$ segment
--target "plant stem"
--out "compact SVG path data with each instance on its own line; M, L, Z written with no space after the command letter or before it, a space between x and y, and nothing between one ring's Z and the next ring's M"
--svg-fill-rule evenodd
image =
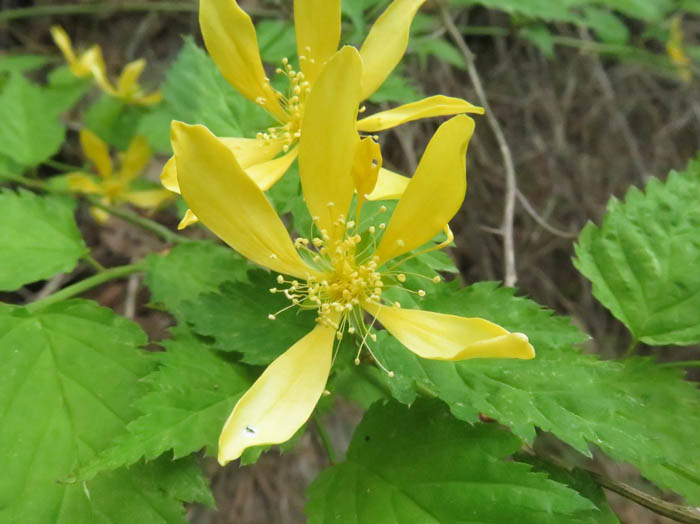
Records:
M700 360L693 360L689 361L680 361L657 364L661 367L671 368L682 367L700 367Z
M126 2L118 4L108 3L75 4L61 5L44 5L22 8L6 9L0 12L0 21L31 17L55 15L95 14L125 11L145 11L196 12L199 6L194 2L166 2L153 3L147 2Z
M134 224L160 237L167 242L177 243L192 242L189 238L177 234L155 221L143 217L125 209L121 209L105 204L95 197L90 195L83 196L90 204L107 212L112 215Z
M101 272L106 271L106 268L89 253L87 253L87 254L83 256L83 261L84 260L94 268L97 272Z
M321 423L317 414L313 414L313 420L323 445L326 451L329 461L331 465L336 465L338 462L336 453L332 443L329 436L322 423Z
M630 342L624 353L623 358L629 358L634 352L638 346L639 342L636 338L633 338Z
M144 270L144 264L141 262L138 263L125 265L107 269L94 275L64 288L39 300L27 305L26 309L31 312L37 311L47 306L78 295L103 283L123 277Z
M190 242L191 239L173 232L164 226L155 221L143 217L125 209L120 209L103 203L97 197L89 195L82 195L84 199L92 205L101 209L128 222L132 223L170 243L179 243ZM75 195L75 193L58 190L49 187L41 181L27 178L23 176L0 172L0 183L3 179L23 185L27 187L56 194L67 195Z
M598 484L604 488L614 492L658 514L684 524L700 524L700 513L691 508L665 501L641 491L626 484L609 478L597 473L586 470L583 470Z

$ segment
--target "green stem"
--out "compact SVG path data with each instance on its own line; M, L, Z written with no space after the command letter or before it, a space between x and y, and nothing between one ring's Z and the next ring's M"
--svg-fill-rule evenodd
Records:
M137 214L127 210L114 207L103 203L99 198L88 195L83 196L90 204L107 212L112 215L134 224L160 237L167 242L174 243L192 242L189 238L177 234L155 221L143 217Z
M94 275L64 288L44 298L27 305L26 309L31 312L35 312L49 305L68 299L111 280L118 279L137 272L143 271L144 267L143 261L138 263L125 265L107 269Z
M624 353L623 358L625 359L630 357L634 353L637 348L639 344L639 341L635 338L633 338L630 342Z
M700 367L700 360L693 360L691 361L682 361L670 362L659 364L660 367L672 368L681 367Z
M83 260L85 261L93 267L97 272L101 272L106 271L106 268L89 253L87 253L87 254L83 256Z
M83 198L89 202L90 204L124 220L134 224L170 243L182 243L192 241L188 238L177 234L157 222L143 217L125 209L121 209L102 203L99 198L89 195L83 195ZM71 195L76 194L52 188L39 180L30 179L23 176L0 172L0 183L3 179L21 184L27 187L56 194Z
M59 15L107 14L119 12L198 12L198 5L196 1L186 1L136 2L132 1L120 3L101 3L54 5L42 5L23 8L6 9L0 12L0 21L32 17ZM280 17L280 10L245 7L248 13L256 16L275 17Z
M42 5L23 8L6 9L0 12L0 21L31 17L57 15L95 14L125 11L145 11L196 12L198 8L197 4L193 2L159 2L155 3L145 2L126 2L121 4L107 3L73 4L63 5Z
M313 420L323 445L326 451L329 461L331 465L336 465L338 462L336 453L334 447L326 430L322 423L321 423L317 414L313 414Z
M621 482L584 468L580 468L576 467L575 469L585 472L595 482L600 486L610 491L612 491L658 514L669 518L677 522L688 524L700 524L700 514L692 508L668 502L648 494ZM569 471L572 469L569 465L559 459L535 450L534 454L541 459L559 468Z

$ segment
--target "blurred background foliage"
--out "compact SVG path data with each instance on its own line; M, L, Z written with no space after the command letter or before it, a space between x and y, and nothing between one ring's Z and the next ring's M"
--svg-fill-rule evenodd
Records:
M533 299L571 317L595 338L591 349L608 359L621 355L629 342L627 331L592 296L590 284L572 264L574 238L589 220L599 223L611 195L622 197L632 185L641 187L652 175L664 178L671 169L681 170L700 148L700 0L430 0L414 20L407 56L367 104L375 110L439 93L479 102L467 70L472 59L513 157L517 180L517 203L514 221L515 258L520 291ZM105 96L90 95L80 104L88 126L117 149L123 149L134 132L146 135L163 162L169 153L168 124L173 119L206 124L218 135L251 135L266 124L266 115L231 89L203 50L194 1L135 1L73 2L0 0L0 172L20 172L28 167L39 173L48 164L81 164L81 154L75 138L80 127L74 110L52 125L89 87L60 68L48 74L49 67L64 63L49 36L50 24L62 24L78 47L101 44L110 72L143 55L149 62L144 81L147 86L163 85L164 102L154 108L126 107ZM264 458L253 468L238 471L212 469L219 512L194 507L192 522L295 522L301 520L304 487L322 466L324 459L311 441L302 440L298 454ZM469 189L463 209L452 223L457 243L452 252L465 282L503 279L503 253L500 233L505 183L500 147L485 119L480 117L468 155ZM255 19L262 58L274 68L284 56L296 62L291 0L244 0L240 3ZM385 164L401 172L411 173L438 121L414 122L382 135ZM389 0L343 0L343 42L358 45ZM86 237L103 259L123 264L125 251L135 258L148 249L132 238L96 229ZM619 515L631 522L665 522L659 517L612 497ZM693 347L657 352L662 361L700 359L700 349ZM357 421L357 413L349 407L336 417L335 438L347 438L347 427ZM135 318L150 332L161 330L168 324L154 312L143 309ZM642 482L633 471L601 463L600 468L616 468L613 475L633 484ZM290 183L277 185L273 197L282 211L296 213L284 204ZM471 52L467 55L447 28L443 7ZM174 227L178 218L166 210L158 220ZM45 120L40 137L30 122ZM157 181L157 164L150 177Z

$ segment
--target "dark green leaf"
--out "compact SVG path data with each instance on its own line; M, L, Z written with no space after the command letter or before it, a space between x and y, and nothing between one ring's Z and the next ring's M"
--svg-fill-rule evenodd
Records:
M430 361L415 356L385 333L380 333L373 353L395 374L394 396L408 403L416 396L406 395L406 384L412 381L423 391L432 392L448 404L455 417L472 422L482 413L508 426L524 440L533 441L536 426L552 433L584 454L589 454L589 444L597 445L614 458L634 464L648 478L663 487L670 488L682 494L692 503L700 502L700 453L694 443L697 437L694 429L700 425L700 395L694 385L682 380L676 371L661 368L646 359L634 359L624 363L602 361L582 354L570 346L586 338L564 318L556 317L529 300L513 297L511 291L483 282L458 291L445 286L445 293L426 296L425 309L465 316L479 316L497 323L512 331L526 333L537 352L535 360L476 359L457 362Z
M592 503L568 488L548 479L544 474L532 472L528 465L503 459L520 448L520 439L491 425L479 424L472 426L455 420L435 402L418 401L408 409L394 402L384 406L376 405L368 411L353 437L346 461L323 472L310 487L307 511L310 523L352 522L393 523L441 523L450 522L493 523L514 522L538 524L596 522L590 518L597 513Z
M8 190L0 191L0 253L0 290L15 290L26 284L50 277L57 273L71 271L87 250L73 217L74 201L65 198L53 197L41 197L26 191L15 192Z
M216 454L218 437L225 421L238 399L252 383L252 373L241 366L230 362L220 353L206 345L182 328L177 328L174 339L164 342L165 352L152 355L160 367L143 380L150 385L150 391L135 403L142 415L128 425L128 433L117 438L115 442L79 473L81 479L89 479L101 471L132 464L143 458L150 460L172 449L175 458L182 457L206 447L209 454Z

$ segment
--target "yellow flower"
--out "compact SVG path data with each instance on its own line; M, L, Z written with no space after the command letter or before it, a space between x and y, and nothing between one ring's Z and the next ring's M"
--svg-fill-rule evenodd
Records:
M692 77L690 66L691 61L683 49L684 33L682 28L680 16L676 16L671 19L670 34L669 39L666 45L667 53L673 64L675 64L680 78L686 83L691 81Z
M272 363L235 406L222 431L219 443L219 463L224 464L239 457L246 447L285 442L306 422L323 392L331 367L335 341L346 331L362 337L360 352L373 341L372 324L377 321L406 347L424 359L457 360L481 357L534 358L534 350L524 335L510 332L486 320L402 308L383 297L384 286L399 286L405 278L397 269L408 253L431 241L447 224L461 206L466 192L465 153L475 122L464 114L441 124L428 146L388 222L358 233L359 209L351 216L351 203L358 186L358 207L366 190L376 182L382 158L372 138L361 140L356 129L357 106L363 93L361 85L362 60L357 50L346 46L331 58L320 73L307 100L299 149L300 176L305 200L319 236L292 241L284 225L258 185L241 167L234 153L205 127L174 123L171 130L178 179L184 199L204 224L243 256L279 274L273 293L283 293L290 301L290 307L317 310L317 326ZM364 324L365 313L374 319L369 326Z
M94 165L99 177L84 172L74 172L67 175L70 189L87 194L100 195L102 203L110 205L126 202L144 209L154 209L173 197L172 193L164 189L139 189L135 190L131 188L132 181L139 176L150 159L150 152L148 143L144 137L137 136L131 142L127 151L119 154L120 163L118 171L114 171L107 145L102 140L89 130L83 128L80 133L81 146L86 156ZM109 217L103 210L93 207L91 211L96 219L102 223Z
M294 0L294 16L300 71L296 71L285 57L276 73L289 79L288 93L283 94L274 89L266 76L260 56L255 28L249 16L240 8L235 0L201 0L199 17L202 34L209 53L226 80L244 96L260 105L277 121L278 125L258 133L257 138L220 138L234 154L242 167L261 189L267 190L286 172L298 154L296 146L302 133L302 123L307 100L322 66L337 50L341 32L341 0ZM377 90L402 58L408 42L410 25L417 10L425 0L394 0L374 24L359 51L363 62L360 102ZM438 95L375 114L357 121L357 131L372 133L391 128L416 119L462 113L483 113L483 109L460 99ZM378 182L369 199L375 200L398 197L406 186L407 178L382 168ZM172 158L166 165L161 176L162 185L175 192L180 193L174 162ZM189 210L179 227L183 228L198 220Z
M73 74L80 78L93 76L99 87L107 94L122 101L127 104L140 105L152 105L162 101L162 94L159 90L146 95L139 84L138 80L146 64L145 59L139 59L129 63L125 66L118 79L116 89L109 81L106 73L106 69L100 47L96 44L80 55L76 56L69 37L63 28L59 26L51 26L51 32L52 38L65 57Z

